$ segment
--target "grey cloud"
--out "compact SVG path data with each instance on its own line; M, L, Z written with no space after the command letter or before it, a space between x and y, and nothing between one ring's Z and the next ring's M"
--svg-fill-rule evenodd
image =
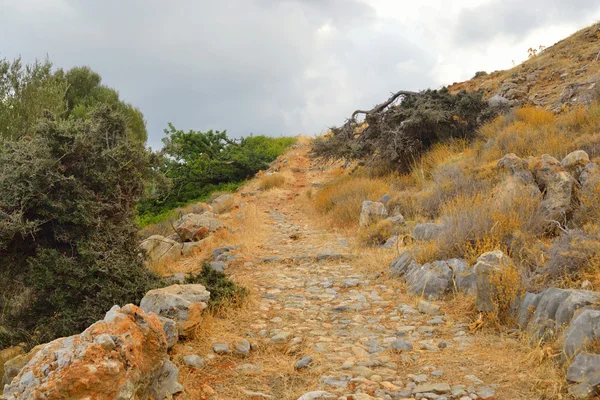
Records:
M584 21L592 13L600 11L600 3L594 0L530 0L525 2L521 0L492 0L491 2L485 3L474 8L464 9L457 20L455 32L455 38L460 46L480 44L501 35L515 42L535 29L548 24L554 24ZM590 25L595 21L589 20Z

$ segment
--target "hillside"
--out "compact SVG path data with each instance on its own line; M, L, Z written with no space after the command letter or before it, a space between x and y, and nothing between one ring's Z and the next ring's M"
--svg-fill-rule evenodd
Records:
M0 351L5 387L1 400L43 399L310 400L326 399L349 400L515 400L592 399L600 396L600 97L595 86L600 76L600 24L572 35L509 71L494 72L438 91L402 92L402 102L390 101L365 112L365 121L350 120L324 137L285 139L278 149L285 152L233 193L216 193L161 215L158 223L145 225L136 244L132 228L126 231L137 250L127 253L153 281L139 289L139 303L115 306L83 332L33 347L25 343ZM178 161L177 167L199 166L185 175L192 178L201 171L232 165L229 158L215 163L190 157L193 162ZM72 262L60 269L76 284L83 280ZM180 134L183 144L207 141L192 131ZM117 276L126 283L132 274L126 269ZM499 96L503 107L496 108L489 99ZM52 287L45 292L54 297L63 294ZM105 296L98 309L115 297ZM239 158L251 159L252 151ZM40 261L37 269L49 269Z
M545 49L535 49L528 60L508 70L491 72L464 82L454 83L448 87L453 93L462 90L484 90L487 98L498 94L521 104L530 104L554 111L559 111L565 106L580 104L590 99L590 92L594 92L595 84L600 78L600 25L595 25L581 30L569 37Z

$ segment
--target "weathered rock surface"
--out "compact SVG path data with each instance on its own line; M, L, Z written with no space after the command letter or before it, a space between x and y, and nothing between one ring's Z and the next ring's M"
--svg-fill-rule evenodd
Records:
M133 305L128 305L120 309L117 305L107 313L104 319L95 323L79 335L58 339L42 346L29 362L5 389L4 395L8 400L25 399L37 399L56 400L70 398L85 398L103 400L128 400L133 398L148 399L146 398L167 399L184 388L177 382L178 374L177 368L169 361L167 338L157 315L143 313L141 309Z
M495 310L494 300L497 294L497 290L494 286L491 280L493 274L501 272L506 267L512 265L512 260L501 251L497 250L485 253L480 256L473 268L475 272L476 280L476 306L477 310L485 312L491 312Z
M183 242L193 242L201 240L207 237L211 233L223 227L221 221L216 218L213 213L207 212L201 214L195 214L191 213L185 215L175 223L177 233Z
M387 212L386 208L383 203L379 202L367 201L363 201L360 217L360 227L366 227L370 225L378 222L387 217Z
M561 162L561 166L575 179L578 179L580 175L583 171L586 166L590 161L588 154L582 150L577 150L566 155Z
M539 161L535 164L535 177L540 189L544 194L543 202L539 205L545 219L551 221L556 221L563 224L569 219L571 214L577 206L577 189L579 185L577 181L564 169L559 161L548 155L543 155Z
M206 302L210 299L210 293L201 284L192 284L182 285L176 284L164 288L154 289L148 292L141 301L140 308L146 312L151 312L170 319L174 320L177 324L178 331L180 336L187 336L202 320L202 312L207 306Z
M574 318L565 332L564 339L564 351L567 357L571 358L575 355L584 350L585 350L586 346L596 343L600 340L600 310L585 309Z
M453 273L451 269L445 261L435 261L419 266L414 266L405 276L408 287L409 294L422 296L428 299L440 299L450 288Z
M444 227L443 225L434 223L420 223L415 226L413 230L412 235L415 240L424 241L428 241L437 239L443 231Z
M233 208L234 202L234 197L230 194L223 194L215 198L211 203L212 209L215 214L221 214L229 211Z
M587 398L596 393L599 385L600 385L600 354L579 353L575 359L574 363L569 366L567 373L567 380L578 384L569 389L570 393L577 398Z
M180 259L182 254L182 244L174 240L158 235L152 235L140 244L140 248L145 251L148 257L148 262L151 264L162 264L170 262L174 262Z
M530 184L535 183L533 175L529 169L528 165L526 161L520 158L513 153L509 153L502 158L498 161L497 166L499 169L507 171L510 175L516 177L520 179L525 183Z

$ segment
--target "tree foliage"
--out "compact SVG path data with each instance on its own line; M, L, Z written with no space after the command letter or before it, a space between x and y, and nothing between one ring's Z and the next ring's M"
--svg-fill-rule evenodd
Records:
M89 118L64 120L49 115L41 122L33 135L6 141L0 151L0 278L4 287L18 288L10 297L1 300L0 347L18 340L46 341L62 335L69 335L84 329L99 318L113 305L139 301L147 290L158 285L160 280L143 267L143 260L138 254L134 216L136 203L144 191L144 179L148 172L148 155L142 143L132 138L122 113L103 105L91 112Z
M327 159L352 159L368 160L371 164L394 170L407 171L426 149L437 142L453 138L472 138L480 125L494 116L494 111L490 109L481 92L460 92L454 95L445 88L439 90L429 90L417 93L406 93L400 104L388 108L389 102L384 103L385 107L378 106L369 112L358 111L340 128L332 128L329 136L319 138L313 142L313 150L317 156ZM366 114L364 125L353 118L357 112Z
M159 214L165 210L180 206L209 194L209 191L228 183L241 182L262 169L266 169L287 147L293 143L294 138L270 138L263 136L251 136L239 139L230 139L225 131L182 131L169 124L169 128L165 130L164 146L160 154L155 154L155 170L161 173L154 176L161 182L154 181L150 186L155 195L141 202L139 208L140 213L144 216ZM164 181L165 176L169 181Z
M145 120L140 110L121 100L117 91L102 84L101 76L87 67L75 67L66 71L59 69L54 72L52 63L48 60L41 62L37 61L30 65L23 65L20 58L13 61L0 60L0 140L13 139L33 135L36 131L36 124L46 111L61 119L86 119L99 105L107 105L120 112L125 118L129 133L133 138L142 143L146 142L147 136Z

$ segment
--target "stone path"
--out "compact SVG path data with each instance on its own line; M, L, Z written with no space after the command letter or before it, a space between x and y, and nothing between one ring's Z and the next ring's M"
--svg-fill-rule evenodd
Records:
M306 392L317 393L304 398L362 399L522 399L537 398L530 393L531 377L517 366L525 348L515 339L483 334L472 335L468 327L469 318L460 319L447 312L446 303L431 304L406 295L400 283L391 281L383 274L388 265L381 265L378 272L368 272L364 265L372 255L356 253L348 245L349 240L329 231L316 228L312 217L296 199L315 181L326 178L323 173L307 170L308 160L300 154L290 160L290 167L294 167L295 186L287 190L276 190L245 201L254 201L265 216L269 238L261 246L261 256L226 271L250 287L253 299L248 308L213 322L214 326L221 326L198 340L179 345L174 361L180 363L185 386L193 398L220 399L297 399ZM203 358L201 364L187 365L180 358L196 352ZM213 344L227 344L231 351L214 351ZM233 350L236 346L252 348L248 352Z

